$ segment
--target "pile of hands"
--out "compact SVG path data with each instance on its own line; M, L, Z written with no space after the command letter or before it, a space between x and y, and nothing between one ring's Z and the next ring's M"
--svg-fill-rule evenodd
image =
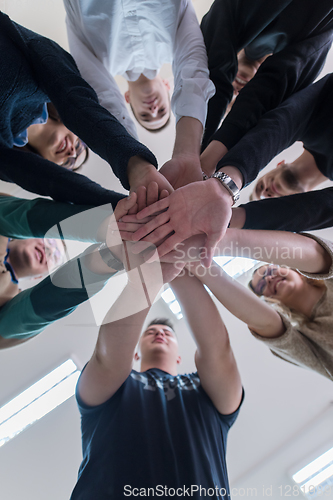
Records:
M129 181L131 188L131 194L129 198L120 201L115 209L113 221L109 227L111 231L119 230L120 237L127 242L126 248L130 250L133 259L136 254L139 260L150 263L158 261L162 267L164 282L171 281L190 260L200 260L203 266L210 267L216 246L223 236L231 218L232 197L215 178L203 181L202 170L199 156L194 155L190 158L174 158L164 164L160 171L144 162L129 172Z

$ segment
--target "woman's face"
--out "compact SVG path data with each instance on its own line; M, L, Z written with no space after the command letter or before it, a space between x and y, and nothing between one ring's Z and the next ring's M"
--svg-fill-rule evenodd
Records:
M288 304L288 298L298 293L304 286L303 277L297 272L288 268L285 268L274 265L264 265L257 269L252 278L251 285L257 295L277 299L287 306Z
M73 170L81 166L86 158L87 152L87 147L76 135L66 128L62 122L49 117L45 124L36 124L28 127L28 136L29 144L44 158L68 169Z

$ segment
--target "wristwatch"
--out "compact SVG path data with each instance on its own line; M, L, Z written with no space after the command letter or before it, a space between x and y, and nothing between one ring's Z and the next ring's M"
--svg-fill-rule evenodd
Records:
M116 257L111 251L106 244L107 243L101 243L98 248L98 250L102 259L107 265L109 267L117 271L123 270L124 266L121 260Z
M228 190L232 197L233 201L233 205L236 203L240 196L240 191L239 189L233 180L226 174L222 172L215 172L211 177L211 178L215 178L219 180L224 187Z

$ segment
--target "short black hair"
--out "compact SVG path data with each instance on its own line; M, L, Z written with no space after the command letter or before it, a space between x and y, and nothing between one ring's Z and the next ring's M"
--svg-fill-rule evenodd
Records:
M153 325L159 324L167 326L174 331L174 326L172 322L167 318L162 318L162 317L160 318L156 318L154 319L148 324L146 329Z

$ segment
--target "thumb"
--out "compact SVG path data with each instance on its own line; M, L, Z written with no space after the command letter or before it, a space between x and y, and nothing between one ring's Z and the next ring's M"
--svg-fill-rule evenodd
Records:
M207 268L211 267L212 259L213 259L216 246L220 238L220 234L215 234L213 235L208 235L206 239L205 244L200 254L200 261L202 265L203 266Z
M135 192L132 192L128 197L123 199L119 201L114 211L114 215L117 222L121 217L122 217L128 213L135 205L137 200L137 196Z

